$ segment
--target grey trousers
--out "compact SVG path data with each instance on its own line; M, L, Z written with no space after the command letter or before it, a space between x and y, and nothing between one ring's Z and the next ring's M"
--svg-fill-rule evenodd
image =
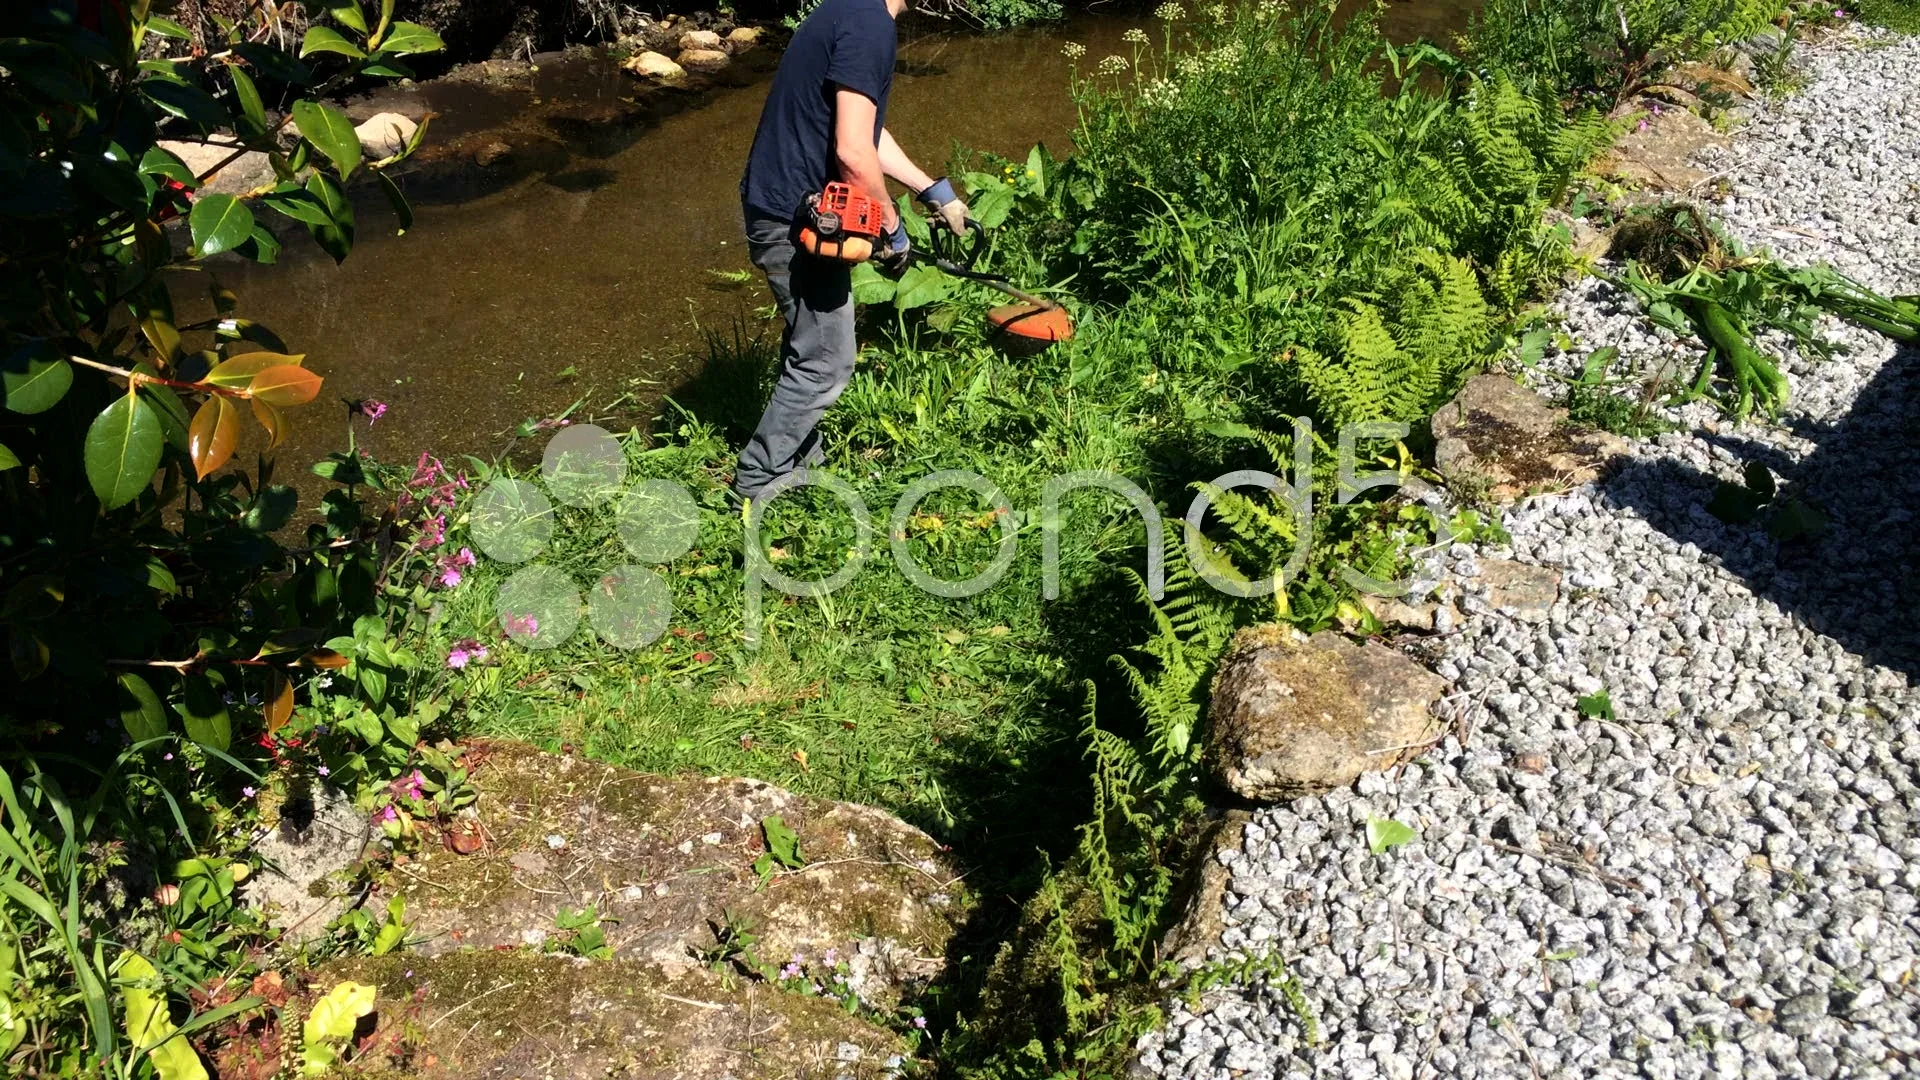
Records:
M798 252L791 239L791 222L747 213L746 229L751 259L765 274L786 324L776 383L756 430L740 456L734 484L735 492L749 501L770 482L799 468L817 465L824 457L816 427L824 412L838 399L851 377L856 356L855 315L848 265Z

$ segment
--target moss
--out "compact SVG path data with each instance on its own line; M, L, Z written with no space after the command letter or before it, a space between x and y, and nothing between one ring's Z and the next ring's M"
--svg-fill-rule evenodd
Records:
M609 1069L644 1076L703 1071L699 1062L729 1052L741 1024L763 1034L777 1017L776 1034L766 1040L763 1070L735 1075L794 1076L792 1064L820 1048L850 1041L865 1048L874 1061L902 1050L898 1037L846 1014L829 1000L786 993L762 984L723 980L699 968L673 973L656 966L622 961L589 962L516 950L461 950L437 957L395 956L357 959L325 967L314 981L317 993L346 978L377 987L375 1045L382 1059L356 1062L356 1075L429 1077L475 1075L491 1062L508 1061L537 1044L546 1076L598 1075Z

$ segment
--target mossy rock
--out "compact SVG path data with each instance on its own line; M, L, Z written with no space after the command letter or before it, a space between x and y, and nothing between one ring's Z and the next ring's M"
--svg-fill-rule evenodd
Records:
M784 991L767 984L721 977L704 969L674 972L637 960L592 961L520 950L459 950L432 957L402 954L332 963L313 973L307 996L315 1000L339 982L349 980L376 986L375 1012L363 1021L342 1075L383 1080L602 1080L610 1075L635 1080L732 1077L736 1080L871 1080L899 1075L907 1049L899 1035L845 1012L834 1000Z
M406 894L409 920L429 956L464 947L541 947L554 932L554 916L562 909L594 908L605 920L607 942L616 956L679 972L696 966L729 918L756 934L759 960L779 966L798 954L813 962L832 949L853 968L850 982L867 1001L886 1008L939 974L948 941L972 904L938 843L879 809L804 797L753 779L650 776L571 756L552 755L515 742L472 743L467 758L479 796L475 807L485 844L471 855L438 850L392 869L380 888ZM804 865L761 876L753 866L765 850L763 823L774 816L797 834Z

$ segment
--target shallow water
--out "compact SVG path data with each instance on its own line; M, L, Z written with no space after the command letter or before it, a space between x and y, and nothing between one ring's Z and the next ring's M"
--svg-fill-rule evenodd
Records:
M339 400L376 397L391 408L360 444L385 461L409 461L423 450L493 456L523 420L553 416L581 397L600 404L626 392L644 406L679 382L701 327L728 327L766 301L757 286L728 286L709 272L749 269L740 230L737 181L766 90L765 75L735 73L742 86L718 91L657 122L607 139L587 130L543 170L499 190L467 197L441 191L419 204L414 229L396 238L391 213L376 194L358 201L359 240L348 262L337 267L302 236L291 239L279 266L222 265L218 274L242 297L242 313L273 328L327 380L325 398L301 412L284 460L305 462L341 445ZM907 150L934 172L958 145L1019 156L1037 141L1065 151L1075 119L1062 43L1082 42L1091 58L1131 51L1120 35L1151 18L1081 15L1059 26L992 36L925 34L903 40L888 122ZM635 92L630 79L607 66L574 66L513 91L450 88L427 95L440 116L429 135L447 138L500 123L514 112L514 95L617 103ZM1443 34L1463 23L1466 0L1389 4L1385 22L1395 39Z

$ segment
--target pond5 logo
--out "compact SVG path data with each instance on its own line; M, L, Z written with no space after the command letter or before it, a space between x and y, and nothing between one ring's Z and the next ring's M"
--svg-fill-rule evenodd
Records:
M554 504L539 486L522 480L497 479L480 494L469 517L473 543L495 561L522 566L499 589L496 609L508 637L530 648L555 648L577 631L583 609L594 632L607 643L630 650L656 641L671 625L673 606L669 585L651 568L688 554L699 536L700 509L688 489L670 481L644 478L628 486L626 460L618 441L601 427L582 425L565 429L546 446L541 470L547 491L562 504L588 509L616 503L616 529L631 562L600 576L583 605L574 580L562 569L533 561L548 549L555 526ZM1313 541L1313 449L1318 441L1308 420L1298 419L1292 434L1291 481L1261 470L1234 470L1200 485L1183 518L1186 554L1196 575L1224 594L1242 598L1268 597L1303 570ZM987 478L965 470L941 470L918 479L903 492L891 512L887 533L894 561L905 578L930 594L951 598L970 597L995 586L1013 564L1019 529L1008 497ZM859 532L855 548L840 569L820 580L795 580L774 568L760 545L758 512L744 519L743 641L749 649L758 647L763 593L769 590L789 596L822 598L847 584L870 559L876 532L871 512L853 486L825 471L804 469L783 476L761 491L756 507L795 487L821 486L843 503ZM908 521L921 500L942 487L969 490L992 508L1001 533L998 556L974 577L959 581L940 580L917 563L908 540ZM1146 492L1124 477L1101 471L1080 471L1049 477L1042 488L1037 520L1042 537L1042 596L1050 601L1058 596L1063 497L1076 490L1093 488L1124 501L1140 518L1146 546L1146 591L1157 602L1163 594L1165 536L1161 514ZM1289 522L1294 544L1285 565L1250 579L1219 564L1201 526L1216 498L1237 488L1264 489L1268 517ZM1405 424L1368 423L1343 426L1338 433L1337 501L1344 505L1371 488L1408 486L1405 469L1359 473L1357 447L1361 440L1401 440L1409 433ZM1381 581L1343 565L1340 579L1364 593L1399 597L1427 587L1413 581Z
M693 495L678 483L646 478L627 485L627 462L618 441L602 427L581 424L560 432L547 445L540 468L545 490L528 481L496 479L479 494L470 512L470 533L475 546L491 559L511 565L525 564L500 586L495 606L507 637L531 649L553 648L568 640L579 627L583 610L593 632L606 643L631 650L655 641L670 627L674 609L670 588L653 568L690 552L699 534L699 510ZM555 526L554 502L586 510L615 503L616 530L630 561L602 575L589 589L584 605L574 578L558 567L535 561L550 548Z

